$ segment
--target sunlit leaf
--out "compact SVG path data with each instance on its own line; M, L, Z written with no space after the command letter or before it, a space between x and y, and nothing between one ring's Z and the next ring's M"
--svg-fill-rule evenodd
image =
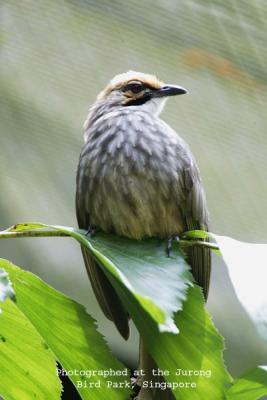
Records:
M6 400L18 400L16 399L31 400L35 399L46 400L48 399L55 400L60 400L61 386L60 381L56 374L56 362L53 354L42 337L36 330L24 314L19 309L15 303L8 299L2 305L3 311L0 317L0 395Z
M226 387L230 384L231 379L225 368L222 356L224 346L222 338L217 331L205 309L203 297L198 287L189 289L189 295L185 301L186 289L190 283L188 270L184 261L180 262L179 257L183 257L178 249L173 249L170 260L166 257L164 249L166 244L155 240L136 242L98 233L91 238L71 228L61 227L53 227L74 237L89 249L102 266L101 267L117 292L141 334L149 351L160 368L170 371L170 375L165 377L167 381L182 385L188 383L189 387L183 388L179 387L174 390L175 397L180 400L206 400L223 399ZM169 332L160 332L159 323L162 327L162 316L166 315L166 305L169 313L175 311L172 304L175 299L176 309L181 311L175 313L172 332L179 330L179 336ZM176 375L177 368L184 371L197 371L184 375ZM181 280L183 290L177 291L177 281ZM176 292L178 292L180 304L177 301ZM149 273L145 270L148 263ZM170 290L171 296L167 295Z
M235 380L233 386L228 390L227 395L227 400L259 400L262 396L267 395L267 367L258 367L244 374L239 378Z
M175 315L175 322L180 332L178 336L168 332L160 333L155 323L144 311L134 299L129 298L123 286L110 275L110 279L122 299L135 323L144 340L149 351L156 362L160 369L170 371L170 375L165 377L167 381L176 383L184 386L174 390L175 398L181 400L223 400L225 388L230 384L231 379L224 365L222 354L224 348L223 339L214 326L209 315L204 306L204 300L199 288L195 287L190 289L186 300L183 305L183 310ZM185 375L176 375L177 368L186 371L191 371L191 376ZM185 389L186 382L192 386ZM207 376L198 376L195 374L203 374Z
M106 378L102 375L97 375L90 377L86 377L84 371L102 371L112 369L113 371L120 370L126 372L125 367L114 358L101 335L97 332L95 322L86 312L84 307L60 293L29 272L24 271L12 264L5 262L4 266L10 277L16 293L16 306L23 314L23 318L27 317L31 327L35 329L42 338L41 343L45 342L47 348L51 349L55 358L63 367L65 371L70 371L70 378L77 388L83 399L98 400L112 399L117 400L125 400L129 395L129 389L107 388L106 380L117 382L129 380L127 376L110 376ZM27 367L28 359L23 340L27 332L21 331L20 341L16 342L16 335L21 325L16 326L16 319L15 317L11 328L8 321L3 322L3 327L14 332L13 340L14 346L20 349L21 357L25 356L25 362L20 369L20 374L27 376ZM1 361L0 370L12 368L9 363L10 359ZM79 387L90 382L95 384L100 381L101 388ZM24 385L23 376L15 385L23 390ZM56 380L55 361L53 370L47 363L46 368L53 372ZM41 397L36 397L40 399L60 398L51 396ZM40 353L37 357L42 364L42 354ZM34 375L32 373L31 378L35 388ZM24 397L18 396L10 399L19 399ZM29 400L34 399L33 395Z

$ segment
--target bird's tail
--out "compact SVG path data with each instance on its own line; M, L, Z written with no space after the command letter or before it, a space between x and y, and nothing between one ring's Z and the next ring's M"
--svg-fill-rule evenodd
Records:
M123 337L127 340L129 336L129 325L128 323L129 317L118 296L105 274L101 268L86 248L82 247L82 252L87 272L90 279L93 290L101 308L106 317L114 322L118 330Z
M192 273L197 284L202 287L205 300L207 301L208 296L210 279L211 267L211 252L209 248L206 248L194 246L195 247L191 247L187 250L188 256L188 261L192 269Z
M146 349L144 342L142 338L140 338L139 353L139 368L138 366L139 371L143 370L145 373L145 375L138 378L137 383L141 388L137 398L139 400L175 400L174 396L170 389L163 390L159 388L147 387L143 386L144 381L148 381L152 386L156 383L164 383L165 381L163 376L157 376L153 375L152 370L157 370L158 366L152 358Z

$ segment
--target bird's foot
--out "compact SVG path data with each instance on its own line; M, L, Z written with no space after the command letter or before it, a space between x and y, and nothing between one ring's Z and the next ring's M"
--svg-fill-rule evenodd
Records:
M167 243L166 251L167 257L170 257L171 247L172 249L172 244L174 241L179 242L180 240L179 236L178 234L174 234L172 235L168 238Z
M89 225L88 230L87 230L85 235L91 237L97 232L97 229L95 225Z

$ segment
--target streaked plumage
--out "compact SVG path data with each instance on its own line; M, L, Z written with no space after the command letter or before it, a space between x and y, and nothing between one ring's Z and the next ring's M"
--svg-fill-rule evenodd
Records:
M94 226L98 229L135 239L141 239L147 236L166 238L190 229L208 229L208 216L205 195L196 162L188 146L183 139L158 116L164 105L166 96L185 93L184 89L165 85L153 76L130 71L114 78L104 91L100 93L96 102L92 107L84 126L85 132L85 143L80 156L77 177L76 207L79 227L85 229ZM126 339L129 335L128 316L115 292L102 271L84 248L83 253L87 270L96 296L106 316L114 321L119 331ZM188 255L194 277L207 297L210 275L210 250L201 248L190 248Z

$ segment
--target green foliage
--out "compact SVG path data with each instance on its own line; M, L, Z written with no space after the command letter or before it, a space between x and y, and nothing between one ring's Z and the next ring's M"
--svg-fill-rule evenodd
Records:
M232 387L228 390L227 395L227 400L259 400L262 396L267 395L267 368L259 367L245 373L239 378L235 380Z
M177 332L177 328L173 321L172 314L177 311L182 309L182 303L186 297L186 291L191 284L192 278L182 252L177 247L172 250L171 257L166 257L166 242L154 239L150 239L143 241L137 241L106 234L102 233L98 233L94 236L90 238L84 234L85 232L68 227L47 225L36 223L31 223L27 224L18 224L6 231L6 233L20 233L30 231L33 233L42 230L46 232L48 228L73 237L81 244L89 249L101 265L104 271L115 286L120 285L126 298L130 298L132 302L136 301L138 309L141 307L159 326L160 331L170 331Z
M125 368L112 355L101 335L97 331L95 322L86 312L84 307L60 293L29 272L24 271L11 263L1 259L0 264L8 273L13 284L16 295L15 303L9 302L4 303L5 308L1 320L1 335L6 339L0 342L1 366L0 392L6 400L60 399L60 384L56 372L55 360L59 361L66 371L106 370L110 368L114 370L121 370ZM100 400L112 399L117 400L124 400L129 391L122 389L118 392L114 389L107 389L104 376L92 376L89 381L95 383L100 379L101 389L80 388L79 391L83 399ZM85 376L79 375L70 375L70 378L74 384L85 380ZM109 380L122 381L124 377L110 377Z
M267 392L267 371L262 368L256 368L233 382L223 363L223 341L204 306L204 301L200 288L194 285L182 252L178 246L173 247L170 258L166 257L165 247L166 243L152 239L139 242L99 233L92 237L85 236L85 232L67 227L28 223L20 224L0 233L0 238L27 236L71 236L88 249L97 260L130 314L142 337L148 350L161 370L169 372L165 375L167 384L177 388L173 391L175 398L182 400L256 400ZM79 371L70 377L79 390L82 399L108 399L124 400L130 396L130 387L128 371L111 354L104 340L96 330L95 321L87 314L82 306L53 289L31 273L24 271L5 260L0 259L0 265L6 272L0 282L4 298L13 293L6 274L7 272L15 292L14 303L9 299L4 302L3 313L0 317L0 367L3 372L0 383L0 391L5 400L26 399L59 399L61 388L56 372L56 361L59 361L66 371ZM207 234L201 231L191 231L181 239L181 245L185 245L188 241L201 245L199 239L206 238ZM118 376L105 378L101 370L126 371L126 376ZM126 382L129 388L107 388L107 379L115 383ZM87 370L101 372L91 377L82 376L78 372ZM95 384L100 382L100 388L87 388L90 383ZM221 251L225 255L225 249L222 245ZM186 375L181 374L182 370L187 371Z
M9 299L3 305L3 311L0 318L0 395L6 400L19 400L17 399L30 400L36 399L45 400L47 399L56 400L60 399L61 387L60 382L56 375L56 362L53 354L42 337L31 323L27 317L16 304ZM9 264L5 262L6 266Z
M141 334L145 341L147 347L158 365L161 369L170 371L170 375L165 377L167 381L184 384L187 382L193 387L178 389L174 392L176 398L182 400L204 400L223 399L225 389L227 385L230 385L231 380L225 368L222 357L223 346L223 342L222 338L214 326L206 310L205 310L203 297L198 286L190 289L186 300L183 306L183 310L175 314L175 322L180 332L177 336L169 333L160 333L156 328L155 324L141 313L131 314ZM187 376L176 375L177 369L197 372L202 370L201 374L212 374L209 376Z

